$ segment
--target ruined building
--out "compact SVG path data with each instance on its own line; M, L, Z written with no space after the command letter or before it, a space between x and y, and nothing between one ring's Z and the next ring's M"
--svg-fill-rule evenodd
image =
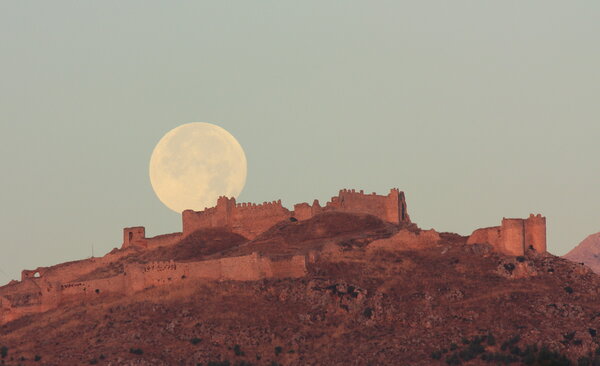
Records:
M527 250L533 250L539 253L546 253L546 218L539 214L535 215L531 214L528 219L508 218L503 218L501 226L478 229L474 231L467 241L468 244L483 243L489 244L497 251L508 255L519 256L524 255Z
M410 222L407 211L404 193L394 188L385 196L370 194L366 194L362 191L349 190L345 189L340 191L338 196L333 198L322 208L316 199L311 207L308 203L295 204L293 212L282 206L281 201L265 202L259 205L250 203L236 203L235 198L219 197L216 207L207 209L199 212L187 210L182 213L183 229L183 237L199 229L214 227L224 227L249 239L254 238L280 221L288 220L292 217L298 220L306 220L320 213L332 211L370 214L390 223Z
M322 213L333 212L368 214L394 225L398 231L395 237L400 241L386 240L379 241L379 246L410 245L417 248L421 245L436 244L440 237L435 231L421 231L412 223L408 214L404 193L394 188L387 195L367 194L361 191L343 189L322 207L316 199L311 206L307 203L296 204L291 212L278 201L260 204L236 203L235 198L219 197L216 206L199 212L187 210L182 213L182 232L146 238L144 227L130 227L123 229L123 241L120 249L115 249L103 257L86 259L22 272L21 281L14 281L0 288L0 325L28 314L47 311L67 302L107 293L127 294L155 286L172 284L192 279L217 281L222 280L252 281L267 278L295 278L304 276L307 272L307 264L315 260L314 254L294 255L282 258L271 258L254 252L248 255L188 262L127 262L119 272L102 273L122 259L138 255L154 248L174 246L189 235L202 229L221 228L252 240L278 223L304 221ZM499 253L516 256L522 255L528 250L544 253L546 249L546 223L544 217L531 215L528 219L504 219L501 226L476 230L468 239L467 244L488 243Z

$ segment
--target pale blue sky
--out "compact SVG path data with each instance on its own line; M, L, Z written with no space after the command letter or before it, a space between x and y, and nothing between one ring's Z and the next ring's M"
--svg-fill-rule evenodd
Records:
M258 1L216 2L161 1L0 1L0 232L0 283L18 277L21 270L90 256L92 243L98 256L121 244L122 226L145 225L149 235L180 231L180 218L154 196L148 178L148 162L154 145L167 131L184 122L203 121L218 124L233 134L245 149L249 165L247 185L238 201L260 202L281 199L289 207L297 202L328 199L343 187L383 193L396 186L406 192L410 216L422 227L468 234L477 227L497 225L503 217L523 217L538 211L548 217L550 251L562 255L587 235L600 231L600 46L600 1L537 1Z

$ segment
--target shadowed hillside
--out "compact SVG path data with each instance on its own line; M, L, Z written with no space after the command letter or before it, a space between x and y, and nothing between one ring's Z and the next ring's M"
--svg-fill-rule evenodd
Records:
M488 244L467 245L464 237L390 225L372 216L335 213L319 215L303 222L283 221L251 241L221 230L201 231L171 247L131 254L121 260L193 259L235 255L259 251L262 255L277 256L306 252L312 259L303 278L238 281L183 280L168 286L151 287L127 297L109 294L90 297L44 313L27 316L0 326L0 345L5 347L4 365L47 365L342 365L543 364L591 364L600 346L600 320L598 307L600 278L587 267L548 254L528 252L526 256L512 257L496 253Z

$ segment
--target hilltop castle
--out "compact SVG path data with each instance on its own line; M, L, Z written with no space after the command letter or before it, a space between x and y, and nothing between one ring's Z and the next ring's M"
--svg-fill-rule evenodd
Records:
M0 288L0 324L19 318L25 315L47 311L70 301L92 297L107 293L127 294L155 286L177 283L189 279L250 281L268 278L297 278L307 275L307 264L315 260L315 255L295 255L284 258L271 258L255 252L246 256L229 257L190 262L125 262L119 272L105 271L120 261L155 248L172 246L201 229L221 228L251 240L281 222L294 222L308 220L321 213L338 212L372 215L392 225L406 238L416 238L415 234L406 230L409 226L418 231L408 215L404 193L394 188L387 195L367 194L361 191L343 189L322 207L316 199L311 206L307 203L296 204L293 211L288 210L278 201L260 204L236 203L235 198L219 197L216 206L199 212L187 210L182 213L182 232L146 238L144 227L131 227L123 229L123 242L120 249L116 249L101 258L93 258L22 271L21 281L14 281ZM527 250L546 253L546 223L544 217L531 215L528 219L504 219L501 226L476 230L468 239L467 244L487 243L499 253L515 256L523 255ZM436 241L441 237L432 230L412 244L418 244L425 239Z
M286 220L307 220L323 212L333 212L363 213L375 216L387 222L397 224L410 222L404 193L393 187L387 196L378 195L374 193L366 194L362 191L344 189L340 191L338 196L334 197L322 207L316 199L311 206L307 203L296 204L292 212L282 206L281 200L259 204L247 203L236 203L235 198L219 197L216 206L202 211L185 210L182 214L182 233L163 235L151 238L145 238L145 227L133 227L124 229L124 238L122 247L126 248L130 246L155 247L173 244L192 233L200 229L213 228L226 228L249 239L253 239L277 223Z

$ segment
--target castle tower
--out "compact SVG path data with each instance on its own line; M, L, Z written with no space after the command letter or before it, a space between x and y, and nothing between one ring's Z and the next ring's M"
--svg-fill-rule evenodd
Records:
M123 241L122 248L126 248L132 246L146 246L145 233L145 228L140 226L141 227L132 227L123 229Z
M538 253L546 253L546 218L538 214L536 215L530 214L529 218L524 220L524 230L525 234L524 241L525 248L528 249L531 247Z
M229 198L225 196L222 196L217 199L216 212L214 217L213 226L216 227L229 227L230 225L231 219L236 206L236 202L235 198Z
M503 218L501 226L500 248L502 252L509 255L518 256L524 255L524 219L511 219Z
M386 198L386 221L396 223L400 223L405 222L410 223L410 219L408 215L407 210L406 202L404 192L398 191L400 190L396 188L392 188Z

